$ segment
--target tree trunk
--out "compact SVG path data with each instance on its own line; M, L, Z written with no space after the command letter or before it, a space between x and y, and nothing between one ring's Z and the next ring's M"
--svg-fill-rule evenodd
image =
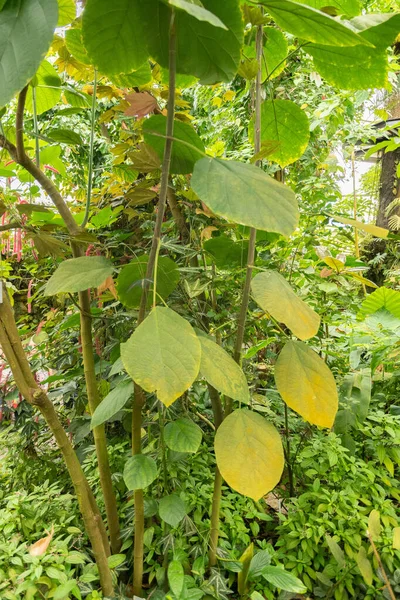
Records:
M390 217L396 215L400 215L399 207L394 208L388 215L388 208L395 199L400 197L400 180L396 175L397 166L400 162L400 148L382 155L381 166L380 191L379 198L379 204L376 222L376 225L388 229L393 229L389 225Z

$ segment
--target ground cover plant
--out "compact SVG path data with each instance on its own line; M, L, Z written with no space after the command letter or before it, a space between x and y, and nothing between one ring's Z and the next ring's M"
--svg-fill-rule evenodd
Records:
M330 598L396 598L400 593L400 416L398 359L400 350L399 232L400 162L399 6L390 0L113 0L0 0L0 554L0 597L8 600L53 598L191 600Z

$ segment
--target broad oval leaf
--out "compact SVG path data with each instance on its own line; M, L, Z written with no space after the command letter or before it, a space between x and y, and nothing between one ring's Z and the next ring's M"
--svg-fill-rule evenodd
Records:
M381 534L381 528L382 530L380 519L380 512L374 509L369 513L368 524L368 531L370 536L375 543L379 538Z
M201 352L201 345L193 329L189 323L175 312L168 308L156 307L144 321L139 326L128 341L121 345L121 358L128 373L136 383L148 392L154 392L160 401L169 406L189 388L197 377L200 368Z
M360 34L364 38L378 48L386 48L394 43L400 31L400 13L392 13L365 14L357 17L351 20L350 23Z
M287 186L275 180L253 165L213 158L204 158L196 163L192 179L192 188L201 200L216 214L225 218L230 221L266 231L280 233L286 236L291 235L297 226L299 217L297 202L294 192Z
M351 17L353 17L359 14L361 10L360 1L358 0L293 0L296 2L306 5L318 10L321 10L327 7L335 9L335 15L345 15Z
M8 103L29 81L35 74L51 43L58 18L58 7L57 0L7 0L0 14L0 108Z
M123 381L110 391L110 393L103 399L94 412L92 417L91 424L92 429L102 424L112 417L121 410L132 396L134 391L133 382L129 380L127 381Z
M37 114L41 114L49 110L58 104L61 98L61 80L57 72L54 68L51 63L46 60L41 63L41 64L36 74L29 87L26 102L26 109L33 114L33 86L35 90L36 102L36 110ZM46 130L46 136L49 134Z
M252 291L255 299L261 308L279 322L284 323L296 336L302 340L308 339L316 335L319 329L320 323L320 318L318 314L301 299L295 294L290 285L283 276L274 271L265 271L257 274L253 279L251 285Z
M73 21L76 17L76 0L58 0L58 18L57 27L64 27Z
M279 589L284 590L290 592L303 594L307 592L307 589L300 579L299 579L292 574L279 567L268 565L261 571L261 575L270 583Z
M338 408L338 394L334 378L331 371L322 359L310 348L302 342L288 341L278 357L275 367L275 379L278 391L287 405L309 422L318 426L332 428Z
M83 44L82 30L79 28L71 28L66 31L65 36L65 42L67 49L74 58L83 64L89 65L91 61Z
M280 436L275 427L259 414L246 409L235 411L225 418L217 431L215 439L215 449L217 464L223 478L234 490L257 501L277 485L282 475L284 464L283 448Z
M148 261L148 255L143 255L137 257L130 263L121 270L117 279L117 289L120 301L128 308L139 308L145 278ZM158 258L157 277L157 302L161 298L165 300L175 290L180 278L180 273L175 263L170 258L162 256ZM147 304L149 308L152 305L153 297L153 281L149 282L149 290Z
M226 235L220 235L220 236L209 239L203 245L205 251L212 256L212 260L218 268L227 270L231 268L243 268L247 265L248 247L248 240L234 241Z
M268 159L277 162L282 168L298 160L304 153L308 146L310 134L309 120L306 114L298 105L291 101L287 100L273 100L263 102L261 109L261 138L262 142L276 142L276 149L272 149L268 155ZM252 119L249 130L249 138L254 139L254 121Z
M228 397L240 402L249 403L249 391L246 378L241 368L225 350L209 337L200 333L198 337L201 344L202 349L200 371L201 375L216 389L221 393Z
M128 458L124 468L123 477L128 490L133 491L139 489L146 489L157 477L157 466L155 461L150 457L142 454L138 454Z
M173 527L176 527L182 520L186 514L186 508L184 503L182 499L176 494L172 494L161 499L159 503L159 514L161 519Z
M71 293L78 292L97 287L113 274L113 264L106 258L99 256L90 257L84 256L63 261L49 280L47 284L44 292L47 297L58 293Z
M168 567L168 580L170 588L175 598L180 598L183 591L185 575L183 567L181 562L177 560L172 560Z
M93 63L103 74L110 75L125 73L129 73L142 66L148 57L140 8L140 0L91 0L87 0L83 15L82 26L83 39L86 50ZM151 35L155 35L152 30Z
M381 309L385 309L398 319L400 319L400 292L389 288L381 287L370 294L369 294L362 304L360 309L359 316L364 317L374 313Z
M264 44L262 68L262 83L267 79L273 79L278 76L286 67L286 58L288 54L288 46L287 41L283 33L275 27L264 27ZM243 51L243 59L238 73L244 77L252 75L253 79L256 73L247 72L252 61L255 61L255 70L259 68L256 58L256 53L255 42L249 46L244 46Z
M199 426L189 419L185 418L180 418L175 421L171 422L166 425L164 434L166 446L175 452L188 453L196 453L202 441L202 431Z
M291 0L263 0L262 3L281 28L298 37L311 42L334 46L351 46L362 45L373 46L369 42L359 35L351 28L323 12Z
M174 120L174 140L172 150L170 174L187 174L192 173L195 163L204 156L205 150L204 144L192 126L179 120ZM157 153L161 161L164 155L167 118L162 115L155 115L144 121L143 126L144 141L152 147Z
M215 27L219 27L226 30L227 28L224 24L218 17L208 10L207 10L199 3L194 0L168 0L169 5L184 11L198 20L203 21L209 23Z
M183 11L177 11L175 16L176 30L180 33L177 37L177 73L185 75L192 75L199 78L201 84L212 84L230 81L236 73L240 59L240 52L243 41L243 23L238 0L203 0L202 4L205 9L213 14L226 26L226 30L212 25L208 22L202 21ZM157 0L148 0L143 4L142 17L143 26L150 32L147 38L148 48L150 53L162 67L169 68L169 34L170 8Z

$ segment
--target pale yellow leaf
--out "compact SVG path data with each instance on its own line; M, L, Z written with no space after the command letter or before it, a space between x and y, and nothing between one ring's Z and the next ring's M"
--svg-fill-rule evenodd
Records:
M360 221L343 217L333 216L332 218L336 221L341 222L339 223L350 225L354 227L372 235L379 238L383 238L383 239L387 238L390 232L389 230L372 224L367 224Z
M331 371L322 359L310 348L305 343L294 341L289 341L280 353L275 366L275 379L278 391L287 405L309 422L318 426L332 428L338 408L338 394L334 378Z
M397 550L400 550L400 527L395 527L393 531L393 542L392 547Z
M381 531L380 514L377 510L373 509L369 515L368 524L368 530L369 534L373 541L377 541L380 536Z
M233 411L218 428L215 439L215 449L217 464L223 478L234 490L257 501L277 485L282 475L284 464L284 457L282 444L280 436L275 427L259 414L246 409Z
M356 557L357 564L362 576L367 584L368 585L372 585L373 577L373 573L372 569L371 564L367 557L365 548L362 545Z
M345 266L345 265L342 261L332 257L325 257L323 260L329 267L333 269L338 273L342 272L344 270Z
M280 323L284 323L296 336L302 340L308 339L316 335L319 329L320 323L320 318L318 314L296 295L290 285L283 276L274 271L265 271L257 274L252 281L251 285L253 294L255 299L262 309L269 314Z

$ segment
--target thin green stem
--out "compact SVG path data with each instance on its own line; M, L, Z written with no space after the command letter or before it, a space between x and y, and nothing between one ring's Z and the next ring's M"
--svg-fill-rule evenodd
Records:
M95 125L96 121L97 85L97 71L95 68L94 73L94 77L91 114L91 129L90 136L89 155L88 172L87 191L85 213L84 218L82 224L82 229L86 226L89 219L91 199L92 192L93 178L93 170L94 148Z
M33 113L33 117L35 137L35 152L36 166L40 168L40 153L38 125L37 114L37 106L36 87L32 85L32 99Z

